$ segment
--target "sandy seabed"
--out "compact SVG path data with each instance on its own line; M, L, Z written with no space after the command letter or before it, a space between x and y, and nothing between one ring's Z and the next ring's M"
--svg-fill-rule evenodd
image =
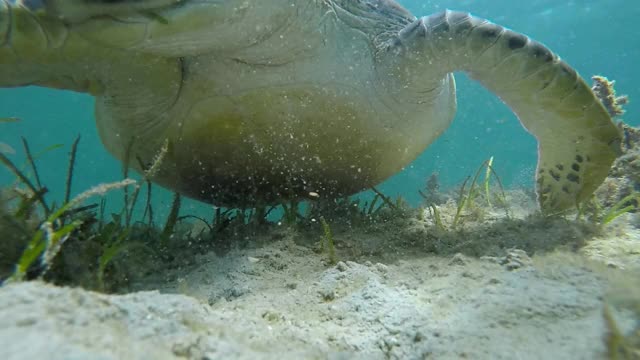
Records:
M370 226L345 227L333 226L338 262L330 265L327 254L318 252L318 236L282 226L251 236L243 236L242 246L233 246L223 254L209 251L132 281L125 295L106 295L77 288L59 287L35 281L7 285L0 289L0 359L358 359L607 359L606 341L609 331L602 312L608 305L623 333L637 332L640 297L640 231L636 214L625 214L602 230L590 230L565 219L550 220L530 215L534 205L514 192L509 200L515 204L508 219L497 211L486 216L477 224L466 223L462 229L438 234L428 211ZM440 206L443 222L450 221L451 203Z

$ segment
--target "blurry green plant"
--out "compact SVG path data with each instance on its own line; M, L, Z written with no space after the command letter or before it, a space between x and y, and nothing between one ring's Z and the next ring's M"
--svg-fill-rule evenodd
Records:
M437 230L442 232L446 231L446 229L443 223L442 218L440 212L435 204L429 204L428 207L429 211L431 215L434 220L434 224Z
M181 203L181 196L176 192L173 199L171 209L161 234L161 244L166 247L170 238L174 233L175 227L178 221L179 217L179 211Z
M606 208L601 205L595 194L591 197L590 201L586 201L578 206L578 210L576 216L576 220L579 220L585 217L591 222L602 228L609 224L624 214L631 212L636 212L640 207L640 192L634 192L626 196L625 196L612 205Z
M28 272L39 258L39 277L44 276L50 268L54 259L74 231L78 230L84 221L81 214L93 207L81 207L82 203L92 196L102 196L112 190L134 185L136 181L129 179L125 179L119 182L98 185L80 194L74 198L70 200L71 185L73 178L73 172L79 139L78 136L72 146L65 185L64 200L61 207L50 206L44 199L44 195L48 190L42 186L35 161L36 157L32 155L26 139L21 138L29 166L35 179L35 183L7 157L0 153L0 161L20 182L13 187L17 191L20 184L27 186L27 191L17 192L23 195L12 216L23 223L29 218L39 217L33 206L36 202L41 205L42 211L42 219L36 229L25 229L25 233L33 233L15 266L13 273L4 282L12 282L24 280Z
M30 175L18 167L4 154L0 153L0 162L18 179L9 188L9 192L15 194L12 208L3 209L3 219L18 227L26 237L21 256L17 261L11 274L7 276L4 283L19 281L34 277L41 278L47 275L63 245L73 238L74 244L87 247L87 242L99 245L98 253L94 254L89 246L81 257L95 256L95 266L89 266L95 272L87 276L94 281L83 285L102 290L108 287L105 280L106 270L119 253L137 247L142 247L146 253L153 250L141 239L148 238L166 240L171 237L179 220L180 197L176 195L171 211L162 232L158 234L153 226L153 212L151 206L151 185L150 180L155 174L169 149L169 142L165 143L149 167L142 174L142 180L147 183L147 196L142 222L132 223L132 216L139 197L140 188L136 181L128 178L118 182L98 185L71 199L71 186L73 179L74 167L79 141L79 136L72 145L69 159L62 206L49 205L43 197L49 190L42 185L35 160L43 153L33 156L26 140L22 139L27 161L27 167L32 171ZM98 205L81 206L83 202L94 196L103 196L114 189L125 189L125 202L120 214L111 214L111 221L105 221L105 200L100 201L99 214L94 212ZM131 197L128 190L132 185L134 189ZM61 269L56 264L56 275ZM148 225L143 223L148 216ZM45 151L58 147L48 147Z
M295 200L291 200L288 204L284 203L281 204L283 212L282 222L288 226L295 226L298 222L299 218L301 217L299 213L299 202Z
M379 222L384 222L396 218L405 218L409 216L408 205L403 198L399 197L393 200L373 186L370 190L374 193L372 200L366 200L359 196L350 196L333 199L320 199L309 202L304 216L300 216L298 220L299 222L307 225L311 224L322 217L328 222L351 226L356 225L364 225Z
M62 221L67 213L81 204L87 199L93 196L102 196L112 190L121 188L135 184L135 180L127 179L116 183L102 184L82 193L65 204L48 216L41 225L27 245L17 264L14 272L5 282L23 281L29 268L30 268L37 258L41 258L41 266L43 267L40 273L40 278L49 270L54 258L60 251L64 243L69 237L73 231L77 229L82 225L82 221L74 218L70 223L66 224Z
M629 336L625 336L619 328L611 311L608 305L605 302L603 310L603 315L607 332L605 342L607 349L607 358L611 360L635 360L640 359L640 330Z
M467 177L462 184L458 192L456 200L456 210L450 226L453 229L457 228L465 216L464 213L467 212L469 216L480 218L492 208L497 205L504 209L507 217L509 217L509 210L505 192L500 178L493 168L493 162L494 158L492 157L482 163L476 171L473 178ZM432 194L433 191L426 193L419 191L419 193L427 203L427 208L434 222L436 228L443 231L446 229L436 203L429 202L431 199L438 198L437 194ZM497 193L492 193L490 181L492 177L495 179L499 190ZM484 169L484 179L480 185L478 182ZM482 201L486 202L486 206L481 205Z
M638 210L638 205L640 201L640 193L635 192L631 194L626 196L610 207L604 214L600 223L603 226L608 224L617 218L624 214L629 212Z
M323 236L320 243L320 251L323 252L324 250L324 245L326 242L329 255L329 262L332 266L337 263L337 258L335 250L335 246L332 232L330 227L328 223L323 216L319 219L323 229Z
M505 210L507 218L509 215L508 205L506 199L506 195L501 180L493 168L493 156L491 158L483 162L477 170L471 182L467 192L465 194L465 189L469 179L467 177L460 190L457 202L457 209L452 224L452 228L456 228L461 218L463 210L476 210L480 213L486 213L492 206L490 188L489 184L491 176L495 178L499 188L499 192L495 198ZM484 194L477 182L484 167L485 171L485 178L483 184ZM488 208L484 208L478 205L478 200L478 199L484 196Z

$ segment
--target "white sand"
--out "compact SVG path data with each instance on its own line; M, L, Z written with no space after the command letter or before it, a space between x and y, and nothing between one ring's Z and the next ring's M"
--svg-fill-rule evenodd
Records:
M612 305L621 328L628 332L638 325L636 316L624 306L637 301L638 285L633 270L639 268L639 242L632 215L621 218L602 236L593 238L578 255L570 250L551 251L530 257L522 250L511 250L498 257L473 257L457 254L434 256L408 245L429 237L428 218L401 222L403 229L394 229L394 221L374 229L363 228L335 233L340 258L349 257L358 262L343 260L333 266L327 265L327 255L312 251L307 234L282 229L245 239L248 246L232 250L220 257L212 252L195 257L192 265L169 269L135 281L132 289L158 291L138 291L125 295L107 295L33 282L9 285L0 289L0 359L230 359L234 358L321 359L604 359L606 329L602 314L604 300ZM522 230L523 225L478 231L479 240L490 242L492 233L501 243L511 236L515 245L538 240L544 244L579 234L572 226L530 221L533 228ZM374 249L385 236L390 242L382 253ZM474 242L468 233L457 240ZM602 266L587 260L595 257Z

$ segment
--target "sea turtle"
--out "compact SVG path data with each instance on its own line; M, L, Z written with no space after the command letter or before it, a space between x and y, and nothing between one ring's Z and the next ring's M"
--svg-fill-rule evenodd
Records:
M145 169L166 141L171 145L153 181L190 197L219 205L244 207L278 202L286 199L329 198L355 193L381 182L411 162L450 125L456 109L454 71L464 71L502 99L517 114L524 127L538 139L539 158L536 172L538 200L543 212L567 210L589 197L605 177L619 150L621 135L606 110L577 72L540 43L521 34L463 12L445 11L419 19L392 0L0 0L0 87L36 85L87 92L95 97L97 126L105 147L121 161L129 154L133 168Z

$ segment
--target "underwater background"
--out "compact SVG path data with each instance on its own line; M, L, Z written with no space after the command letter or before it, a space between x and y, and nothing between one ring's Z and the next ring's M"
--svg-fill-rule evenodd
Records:
M632 99L640 99L640 69L636 60L640 58L640 37L637 30L640 8L636 0L587 0L567 1L549 0L527 1L499 0L404 0L399 2L418 17L447 9L467 11L523 33L545 44L570 64L590 83L592 75L599 74L616 81L616 90ZM493 95L462 74L457 74L458 113L451 127L414 162L403 171L382 184L379 189L388 196L402 196L410 203L416 205L421 201L417 190L423 189L430 174L437 173L442 187L446 189L460 183L477 169L482 162L493 156L493 165L506 187L532 187L537 153L535 139L524 130L510 110ZM72 192L76 194L99 183L117 181L122 178L121 165L101 145L93 117L93 99L83 94L32 87L0 90L0 118L15 117L21 121L0 124L0 141L14 149L16 153L7 155L18 165L25 161L20 137L26 137L34 154L43 153L37 160L40 176L48 190L49 201L60 203L63 196L70 147L76 135L81 135ZM640 125L640 104L632 101L626 108L628 113L622 117L633 126ZM181 212L190 213L210 212L211 207L191 200L184 200ZM162 212L162 208L169 209L172 194L155 190L154 197L155 206ZM13 182L13 176L7 170L0 170L0 184L5 185ZM109 197L109 208L118 209L122 206L120 195Z

